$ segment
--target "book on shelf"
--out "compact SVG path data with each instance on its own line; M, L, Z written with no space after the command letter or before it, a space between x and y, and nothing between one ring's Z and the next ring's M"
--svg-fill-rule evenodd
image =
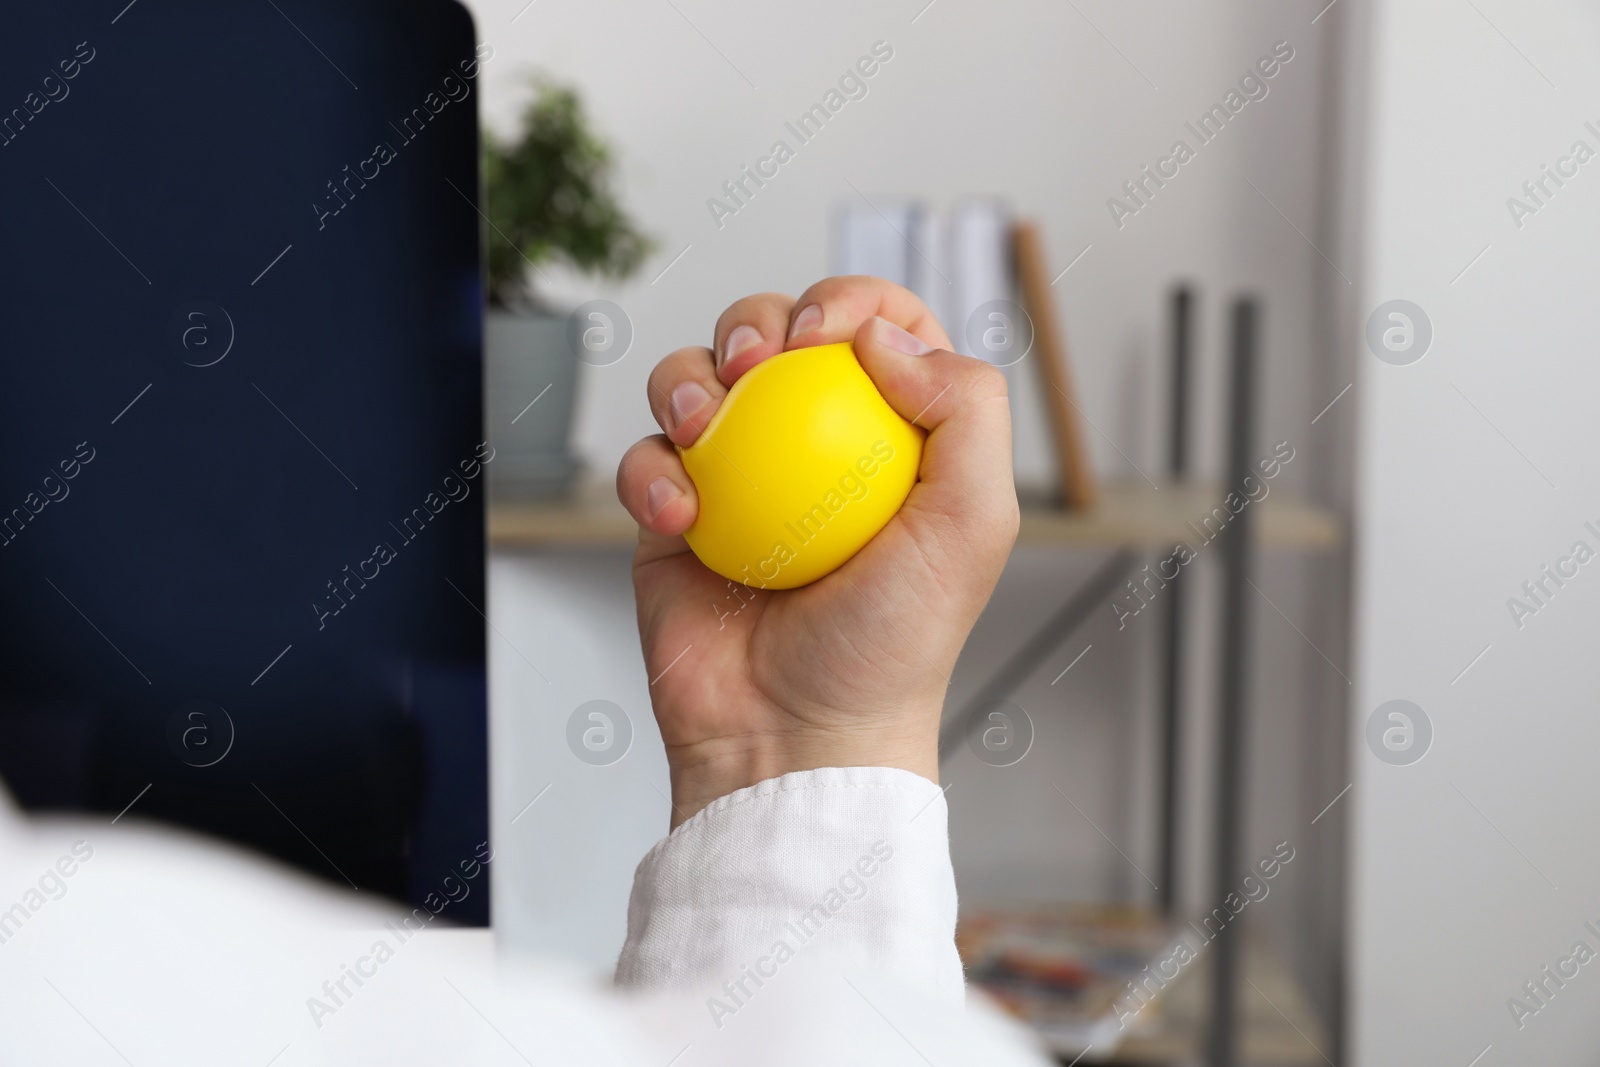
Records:
M1170 956L1181 934L1176 925L1147 910L1129 906L1063 905L977 908L962 911L956 939L969 982L1033 1029L1053 1053L1070 1057L1084 1055L1096 1061L1110 1057L1127 1037L1159 1027L1162 997L1143 979L1149 966Z
M1020 492L1059 500L1072 510L1092 507L1096 489L1075 400L1066 344L1053 305L1042 239L1035 225L1017 220L1002 200L972 197L959 200L943 215L916 199L877 197L870 204L857 200L840 205L834 221L834 268L837 274L874 274L915 292L944 325L956 351L995 363L1007 377L1012 409L1015 476Z

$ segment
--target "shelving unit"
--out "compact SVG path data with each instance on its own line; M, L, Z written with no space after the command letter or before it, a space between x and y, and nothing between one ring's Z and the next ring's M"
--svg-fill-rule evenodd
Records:
M1084 549L1167 550L1179 539L1195 545L1201 536L1195 531L1205 516L1222 504L1227 493L1216 485L1198 484L1154 486L1142 482L1104 486L1097 506L1088 512L1068 512L1037 506L1024 506L1018 544ZM637 527L606 483L584 483L572 496L545 501L516 502L491 500L488 513L488 537L492 548L507 549L630 547L637 541ZM1257 546L1268 550L1328 551L1342 543L1343 533L1336 516L1275 490L1247 509L1256 512Z
M1196 547L1208 536L1201 523L1225 501L1226 491L1214 483L1157 484L1137 483L1103 486L1093 509L1079 512L1024 505L1017 544L1037 548L1101 554L1102 561L1089 578L1065 592L1063 607L1019 648L964 707L949 715L940 750L959 742L970 714L1004 693L1044 658L1143 563L1165 557L1179 540ZM1239 937L1239 959L1226 967L1242 971L1242 991L1236 991L1235 1031L1228 1042L1239 1064L1321 1064L1327 1041L1291 971L1262 938ZM638 530L608 484L588 481L564 498L524 502L490 499L487 532L491 548L502 551L627 550L637 542ZM1216 1029L1215 969L1209 960L1165 993L1158 1018L1124 1040L1111 1063L1192 1063L1204 1060ZM1248 505L1250 549L1313 554L1337 550L1345 538L1338 516L1272 488L1266 497ZM1104 1062L1092 1052L1086 1061ZM1216 546L1224 553L1226 536Z
M1245 929L1242 939L1242 992L1238 1001L1240 1027L1237 1037L1237 1063L1243 1067L1322 1067L1331 1053L1329 1041L1306 996L1287 965L1261 936ZM1157 1014L1135 1026L1108 1062L1116 1064L1191 1064L1204 1061L1209 1034L1214 973L1202 962L1164 991ZM1092 1051L1084 1062L1094 1059Z

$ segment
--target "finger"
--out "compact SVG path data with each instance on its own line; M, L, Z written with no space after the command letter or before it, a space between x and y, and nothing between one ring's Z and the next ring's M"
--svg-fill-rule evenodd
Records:
M698 501L694 485L667 437L657 435L640 440L628 450L619 465L617 477L618 498L641 528L641 542L650 535L673 544L662 544L663 549L688 550L681 536L693 523L697 515Z
M678 350L661 361L651 372L647 387L650 407L659 425L674 444L686 447L698 439L728 390L717 377L710 348L692 347Z
M842 276L825 279L808 288L795 303L784 348L791 349L853 340L863 322L876 316L902 327L934 348L951 349L950 340L940 324L921 299L907 289L880 278L865 276Z
M728 388L753 366L765 359L784 351L793 299L785 294L763 293L741 299L725 310L717 322L714 334L714 347L719 378Z
M957 534L950 542L953 554L962 552L962 542L975 535L1014 540L1018 518L1012 467L1010 414L1006 382L1000 371L983 361L933 347L885 319L875 317L862 324L853 340L859 361L890 405L900 414L928 431L917 482L902 514Z

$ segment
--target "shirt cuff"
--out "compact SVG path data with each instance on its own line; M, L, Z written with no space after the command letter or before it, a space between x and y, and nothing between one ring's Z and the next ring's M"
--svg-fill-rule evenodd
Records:
M964 995L962 968L954 944L957 899L948 848L947 809L942 789L920 775L894 768L852 767L819 769L783 775L721 797L681 825L647 854L636 873L628 910L628 935L616 971L617 985L642 990L714 986L764 981L797 955L824 957L840 969L869 971L959 1005Z

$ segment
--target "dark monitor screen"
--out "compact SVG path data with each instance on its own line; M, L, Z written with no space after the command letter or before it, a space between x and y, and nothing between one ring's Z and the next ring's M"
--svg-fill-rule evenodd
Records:
M0 773L22 804L165 820L257 848L329 879L420 903L488 837L482 511L491 449L482 438L477 82L481 61L469 15L451 0L273 0L239 5L196 0L102 0L18 6L0 37L0 712ZM487 922L487 879L448 913L462 922Z

